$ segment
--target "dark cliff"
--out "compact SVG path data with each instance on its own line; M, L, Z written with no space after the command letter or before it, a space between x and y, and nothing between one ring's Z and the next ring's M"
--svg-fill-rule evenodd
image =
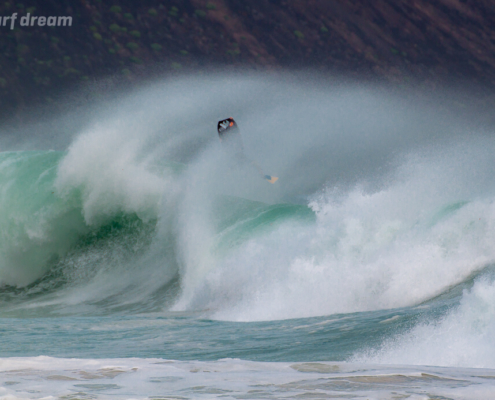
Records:
M462 81L495 88L495 2L486 0L380 0L365 2L354 0L210 0L133 1L123 0L112 2L93 0L62 1L48 0L30 0L25 3L11 1L0 3L0 16L19 14L14 29L10 30L9 21L0 28L0 106L4 115L36 102L51 103L62 89L103 77L118 76L127 81L138 81L151 75L212 66L238 66L261 69L304 68L340 73L356 77L406 83L411 79L428 84ZM33 16L72 16L72 26L39 26L36 20L32 26L20 26L20 18L29 14Z

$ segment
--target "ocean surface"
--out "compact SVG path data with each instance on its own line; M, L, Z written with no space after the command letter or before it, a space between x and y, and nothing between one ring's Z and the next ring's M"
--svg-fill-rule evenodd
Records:
M489 399L495 397L495 139L492 130L440 107L432 97L423 99L371 85L343 82L321 77L243 73L182 76L81 104L62 115L53 115L2 136L0 146L0 399L285 399L290 398L401 399ZM242 134L246 156L279 181L268 183L253 165L241 161L220 145L216 131L216 121L231 116L235 117Z

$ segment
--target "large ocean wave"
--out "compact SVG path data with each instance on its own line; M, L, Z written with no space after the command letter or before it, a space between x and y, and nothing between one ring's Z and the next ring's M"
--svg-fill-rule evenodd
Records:
M468 341L472 347L481 336L482 343L468 353L482 366L487 365L486 351L495 319L492 308L493 286L490 269L495 259L494 163L495 139L429 103L422 105L400 94L369 86L304 79L291 81L258 75L214 75L208 79L195 77L157 84L118 99L104 101L78 132L67 132L73 137L71 145L63 151L52 151L56 138L36 151L22 151L11 145L0 154L0 274L2 315L77 315L130 314L146 312L199 312L203 317L228 321L267 321L421 307L443 310L433 320L419 321L377 348L354 355L361 361L428 363L469 365L463 352L435 351L430 339L455 343ZM247 156L280 180L273 186L261 178L255 168L238 163L218 142L215 130L217 119L235 116L243 136ZM23 131L18 147L31 136Z

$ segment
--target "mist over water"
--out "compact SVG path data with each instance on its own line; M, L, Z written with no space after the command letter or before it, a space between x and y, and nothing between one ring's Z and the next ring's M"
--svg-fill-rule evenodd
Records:
M495 367L492 342L494 282L488 267L495 261L494 161L495 141L489 130L483 131L428 100L423 105L410 95L381 87L306 76L257 74L214 74L165 80L82 109L76 124L78 130L41 138L22 131L15 146L3 144L0 155L0 252L1 314L7 316L79 316L193 313L217 321L268 321L362 313L400 308L414 314L417 306L441 310L434 318L410 323L412 328L387 337L377 346L354 351L354 360L375 362ZM255 168L241 164L218 143L216 121L233 116L241 129L246 155L260 165L265 173L280 177L274 186L262 179ZM460 285L468 285L451 298L447 293ZM72 138L67 149L60 144ZM452 343L448 350L439 343Z

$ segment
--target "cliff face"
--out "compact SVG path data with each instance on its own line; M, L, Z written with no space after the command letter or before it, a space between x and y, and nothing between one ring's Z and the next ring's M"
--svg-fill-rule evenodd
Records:
M495 87L495 2L488 0L380 0L366 2L355 0L202 0L139 1L121 0L112 3L99 0L31 0L24 4L8 1L0 4L0 16L18 15L14 30L9 29L11 21L0 27L0 106L4 113L10 113L36 101L51 102L54 93L62 88L99 77L116 74L133 81L152 72L163 72L214 65L250 66L256 68L310 67L317 70L332 71L363 77L380 77L401 83L412 77L428 82L462 79ZM20 26L20 17L31 16L72 16L72 26L38 26L38 20L31 26Z

